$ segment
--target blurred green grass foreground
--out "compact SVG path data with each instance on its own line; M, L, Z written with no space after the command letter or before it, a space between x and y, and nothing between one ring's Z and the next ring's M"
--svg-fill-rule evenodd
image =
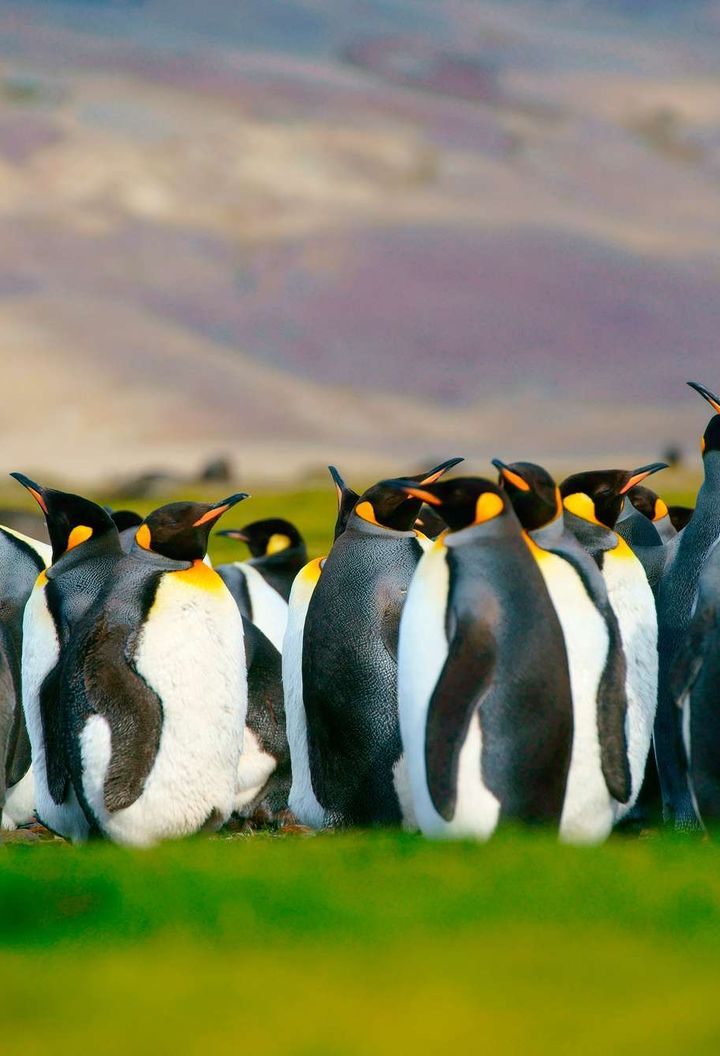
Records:
M101 844L78 848L63 844L8 845L0 851L0 1050L5 1056L53 1052L326 1054L407 1053L638 1054L717 1053L720 1049L720 856L710 842L661 836L640 841L617 837L599 849L561 847L549 834L508 831L486 845L434 843L402 833L366 832L321 835L204 837L139 853Z

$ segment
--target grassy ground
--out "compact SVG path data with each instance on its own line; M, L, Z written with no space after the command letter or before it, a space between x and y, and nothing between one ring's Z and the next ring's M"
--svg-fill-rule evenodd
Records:
M104 845L76 848L58 843L0 849L0 972L3 993L0 1049L4 1054L168 1052L340 1054L479 1052L537 1054L715 1054L720 1046L720 1010L715 1000L720 981L720 859L716 846L696 840L616 838L600 849L565 848L543 834L510 832L485 845L431 843L402 833L360 833L316 836L203 838L139 853Z

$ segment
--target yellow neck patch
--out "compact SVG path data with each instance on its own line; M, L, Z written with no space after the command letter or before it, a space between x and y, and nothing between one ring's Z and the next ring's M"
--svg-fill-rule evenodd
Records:
M525 530L521 532L523 539L536 562L539 563L544 560L548 559L551 555L536 544Z
M91 538L93 534L93 530L89 526L83 525L78 525L72 529L69 536L66 551L70 550Z
M564 500L564 506L567 511L582 519L594 524L600 524L595 513L595 508L593 500L586 493L576 493L568 496Z
M286 535L278 533L270 536L266 550L266 555L271 555L287 549L291 546L291 539Z
M201 560L195 560L189 569L169 573L175 579L191 587L209 592L221 592L226 589L224 582L218 574Z
M33 588L39 589L43 587L47 584L48 580L47 575L45 569L39 573Z
M485 492L477 499L474 524L480 524L490 520L497 516L503 511L504 507L503 501L499 495L491 492Z

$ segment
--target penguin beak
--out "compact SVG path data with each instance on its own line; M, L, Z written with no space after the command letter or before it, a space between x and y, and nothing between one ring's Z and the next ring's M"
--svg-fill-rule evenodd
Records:
M200 527L219 518L229 509L241 501L249 497L249 493L237 493L209 507L208 509L197 521L193 523L192 527Z
M513 471L504 463L496 458L491 460L491 464L498 470L502 478L519 490L527 492L531 490L529 484L518 474Z
M443 504L440 499L432 493L420 487L415 482L409 481L389 480L383 482L383 485L403 493L409 498L413 498L432 506L439 506Z
M23 474L17 472L13 472L9 475L17 480L22 486L26 488L36 501L44 514L48 515L49 511L44 488Z
M666 463L658 462L633 470L628 481L620 491L619 494L624 496L630 490L649 476L663 469L668 468Z
M335 466L329 465L327 468L335 485L339 503L346 489L346 485L344 480Z
M699 383L692 381L686 383L702 396L712 407L716 413L720 413L720 399L716 396L708 389Z
M240 541L245 543L249 542L248 536L240 530L234 529L228 529L224 530L221 530L216 533L216 536L226 537L231 539Z
M465 460L461 457L457 457L448 460L437 466L417 481L422 485L426 485L434 483L448 471L458 464Z

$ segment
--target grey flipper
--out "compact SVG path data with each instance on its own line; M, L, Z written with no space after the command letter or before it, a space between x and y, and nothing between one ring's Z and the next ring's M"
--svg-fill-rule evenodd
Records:
M258 627L246 618L243 618L246 663L248 676L248 702L246 725L254 734L262 750L276 759L276 767L265 785L251 802L243 807L240 816L249 817L261 810L271 819L287 808L291 782L290 753L287 739L282 681L282 665L280 653Z
M662 540L654 524L643 514L635 508L626 495L624 505L620 515L614 527L615 532L623 538L633 549L637 546L650 547L662 545Z
M456 805L459 758L473 714L480 707L482 698L491 684L495 666L495 641L488 626L470 617L460 616L457 621L446 659L429 703L426 726L426 749L425 756L428 790L435 809L447 821L452 820Z

